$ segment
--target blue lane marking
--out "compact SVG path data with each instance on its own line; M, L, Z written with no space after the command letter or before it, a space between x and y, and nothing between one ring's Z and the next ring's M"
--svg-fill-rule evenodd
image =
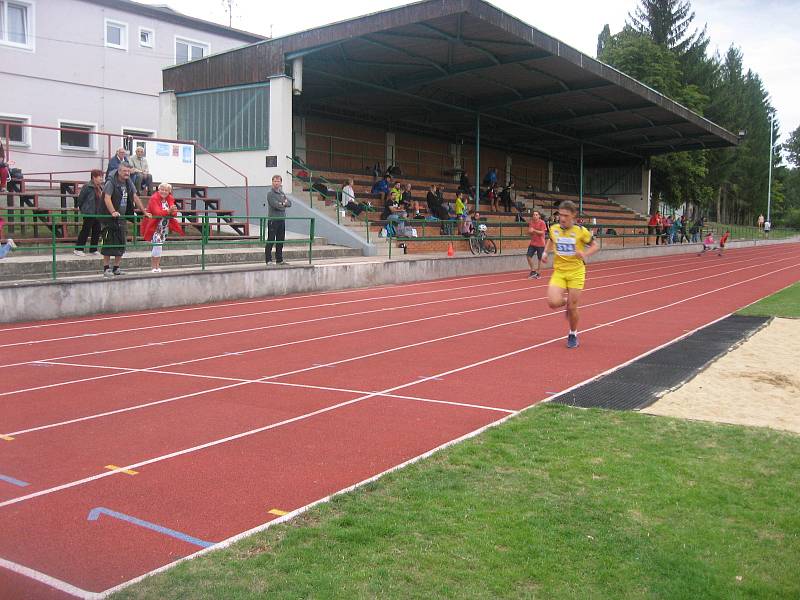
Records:
M175 530L171 529L121 513L102 507L98 507L91 509L86 520L96 521L102 513L112 517L146 528L204 548L209 547L215 543L202 540Z
M29 485L29 483L12 477L0 474L0 480L11 484L17 486L21 487L25 487Z

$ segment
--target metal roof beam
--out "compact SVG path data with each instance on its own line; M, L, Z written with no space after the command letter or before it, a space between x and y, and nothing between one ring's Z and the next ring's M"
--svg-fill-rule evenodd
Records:
M377 40L374 40L366 36L359 38L364 41L382 48L387 49L422 62L426 63L442 73L446 75L449 75L448 71L438 63L423 56L418 55L405 49L396 47Z
M649 126L645 127L639 126L624 128L617 128L613 131L591 135L589 137L585 137L584 140L598 140L609 136L624 135L634 135L640 132L644 133L645 132L653 133L653 128L664 127L674 132L678 135L682 134L671 127L674 125L685 124L685 121L671 121L673 122L661 123L657 123L653 126Z
M600 88L613 87L613 84L606 82L580 87L574 87L566 90L562 89L558 91L552 92L524 94L521 98L511 99L507 99L482 106L480 110L486 111L509 107L521 103L544 99L551 99L575 93L586 93L590 90Z

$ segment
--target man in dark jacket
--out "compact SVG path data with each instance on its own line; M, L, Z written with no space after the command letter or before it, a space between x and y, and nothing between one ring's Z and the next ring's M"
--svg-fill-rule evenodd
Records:
M285 237L285 226L286 208L291 207L292 203L282 190L282 178L279 174L272 177L272 186L267 195L268 216L270 219L267 225L268 241L265 248L265 261L268 266L272 263L272 252L273 244L275 247L275 258L276 264L281 265L286 264L282 254Z
M111 173L103 189L103 201L100 206L99 214L108 216L103 218L101 223L103 228L102 233L103 245L101 253L103 256L104 276L111 277L123 274L119 268L124 253L127 236L127 222L124 217L133 215L133 204L149 218L150 214L143 205L130 178L130 168L122 164L117 170ZM114 268L109 270L110 256L114 256Z
M121 165L125 165L132 168L132 166L127 156L127 151L123 146L117 149L115 154L109 161L106 171L106 180L108 180L113 172L118 170Z
M85 256L85 245L91 233L91 239L89 253L99 255L98 248L101 226L98 215L103 198L103 172L98 169L92 169L90 176L90 181L82 186L77 202L77 206L83 218L83 225L78 237L74 254L78 256Z

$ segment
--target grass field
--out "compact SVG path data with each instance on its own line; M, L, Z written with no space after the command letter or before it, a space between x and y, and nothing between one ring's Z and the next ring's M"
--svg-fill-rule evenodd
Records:
M756 303L740 311L738 314L756 316L772 316L792 318L800 318L800 282L791 286Z
M715 425L629 413L578 410L554 405L541 405L499 427L311 511L287 524L276 526L222 551L214 552L129 588L114 598L407 598L800 598L800 510L800 437L765 429Z

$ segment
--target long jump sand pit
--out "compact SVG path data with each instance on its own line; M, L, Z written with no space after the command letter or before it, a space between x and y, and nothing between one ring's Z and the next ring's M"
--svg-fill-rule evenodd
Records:
M667 394L642 412L651 414L735 424L763 426L800 433L800 319L776 319L732 351L719 359L680 388Z

